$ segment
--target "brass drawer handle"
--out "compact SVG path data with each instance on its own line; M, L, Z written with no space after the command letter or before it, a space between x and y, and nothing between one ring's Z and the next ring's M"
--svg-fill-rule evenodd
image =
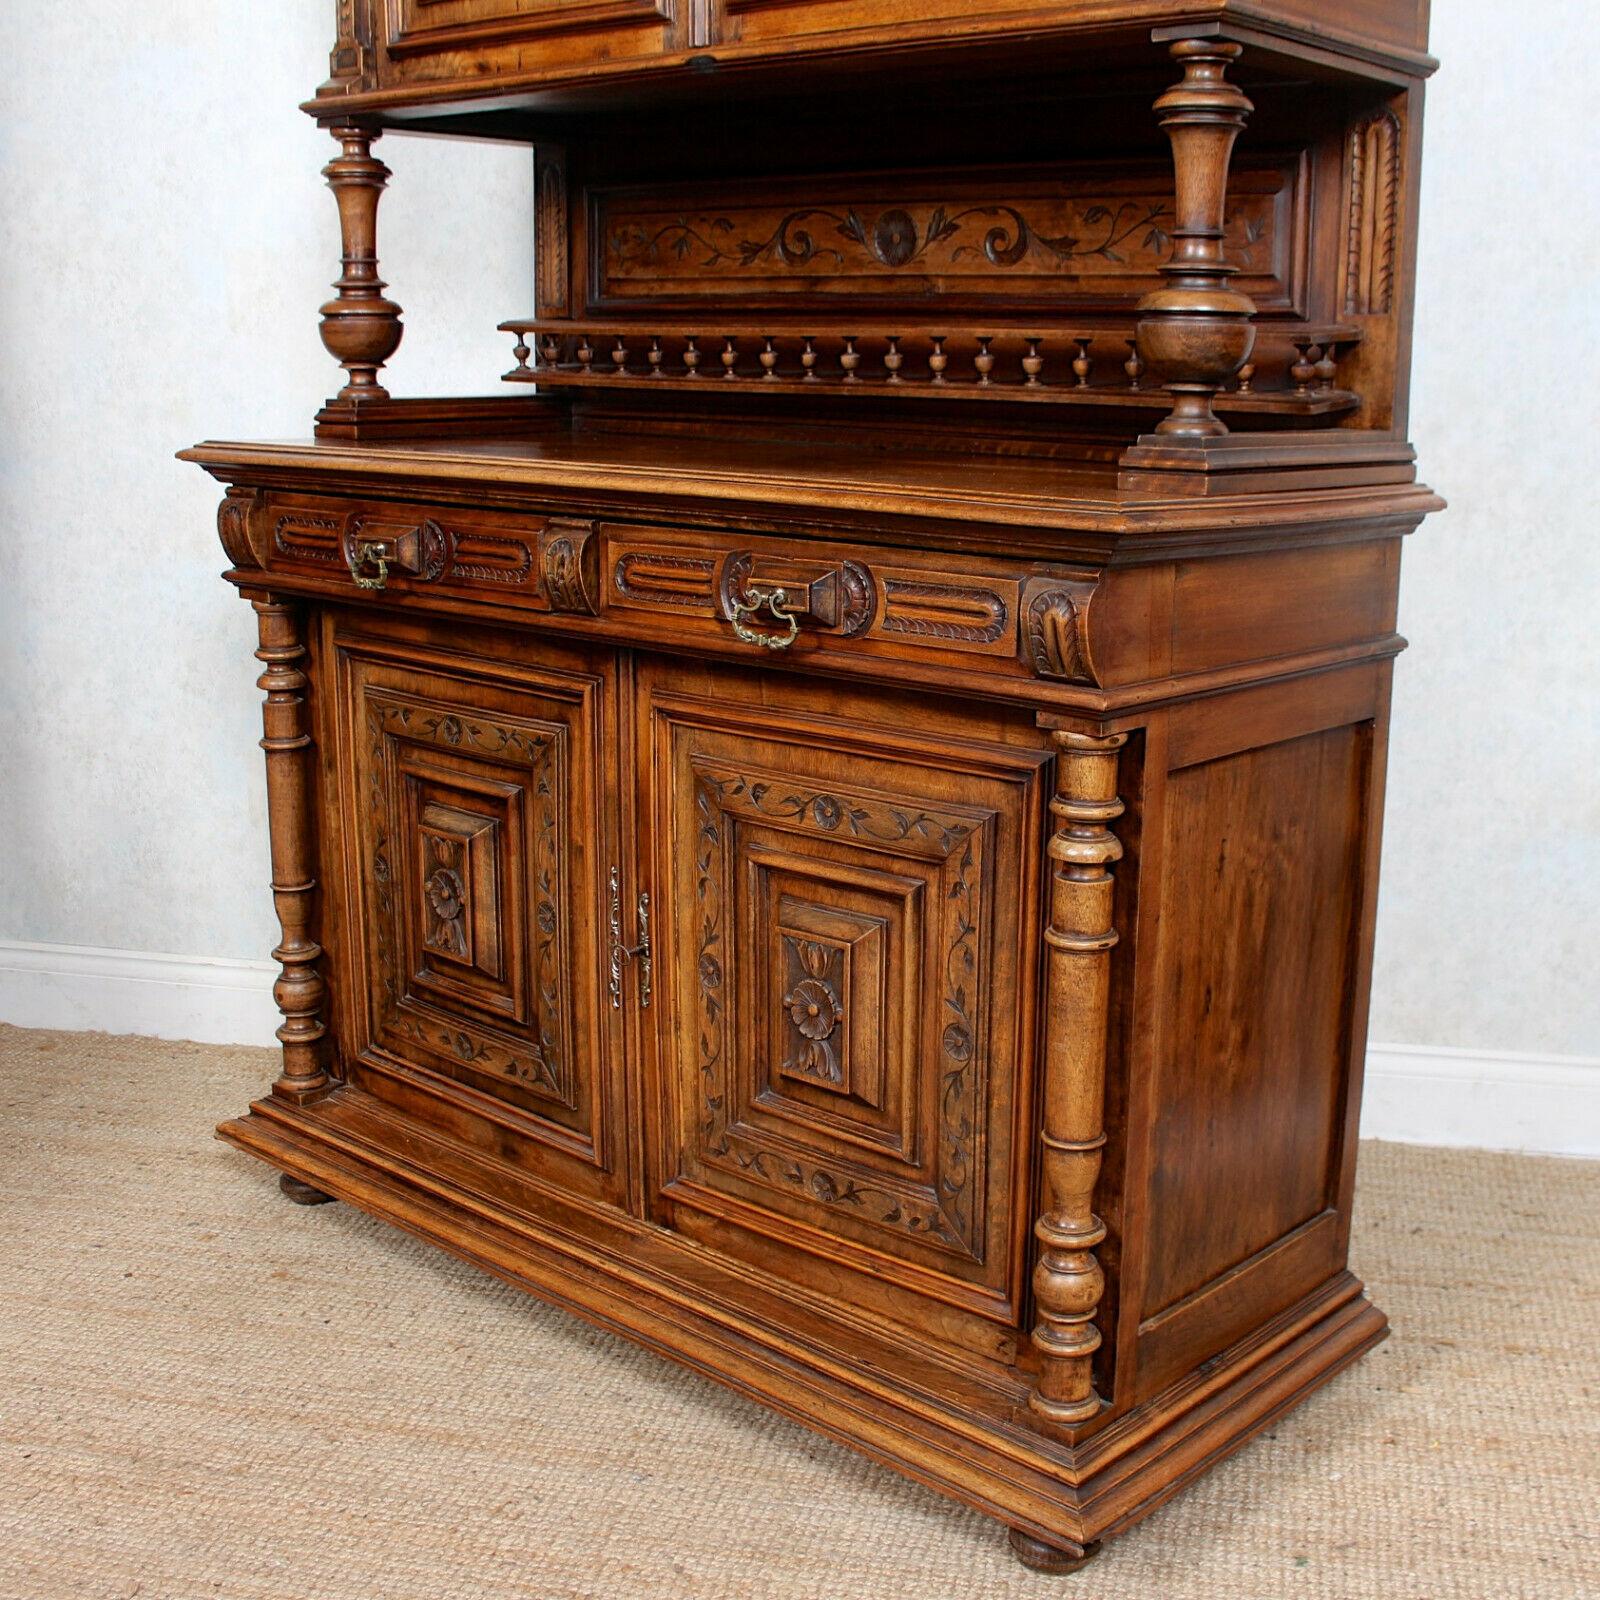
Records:
M774 650L786 649L792 646L800 632L799 620L793 612L786 609L788 597L784 588L749 585L745 597L734 595L729 597L732 625L737 637L746 643ZM770 633L750 627L745 619L756 616L764 607L775 622L786 625L785 633Z
M387 556L390 549L385 542L366 541L355 544L349 553L349 569L353 580L359 588L381 591L386 585L388 576ZM370 575L366 575L363 569L370 563L377 569Z
M383 590L392 571L422 582L436 581L450 565L454 546L453 536L431 518L409 527L376 516L364 515L355 518L342 538L342 548L353 582L364 590Z

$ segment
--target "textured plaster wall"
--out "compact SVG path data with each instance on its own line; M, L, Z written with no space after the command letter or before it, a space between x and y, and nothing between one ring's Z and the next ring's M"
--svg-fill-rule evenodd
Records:
M218 583L214 485L171 453L202 436L298 436L335 381L313 315L337 266L335 211L316 174L333 144L293 108L324 75L329 0L89 0L68 10L0 3L0 492L0 938L258 959L272 945L250 612ZM1589 112L1585 68L1600 49L1597 15L1581 0L1529 0L1514 30L1487 0L1440 0L1433 45L1447 66L1430 91L1413 425L1428 476L1453 502L1408 546L1401 621L1415 648L1400 661L1372 1035L1385 1042L1600 1055L1600 667L1594 478L1600 312L1591 247L1600 234L1600 176L1573 139ZM399 393L491 392L507 358L495 321L530 304L529 163L518 149L390 136L378 149L397 171L380 218L382 257L409 328L391 375Z

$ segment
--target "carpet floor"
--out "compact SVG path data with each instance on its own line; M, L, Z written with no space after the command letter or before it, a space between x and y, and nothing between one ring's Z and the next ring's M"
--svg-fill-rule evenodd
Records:
M998 1526L344 1206L301 1209L280 1199L272 1172L209 1136L270 1080L270 1052L0 1027L0 1588L2 1600L406 1600L954 1600L1060 1596L1062 1600L1206 1600L1600 1596L1600 1164L1369 1144L1363 1151L1353 1265L1395 1325L1390 1341L1070 1578L1044 1579L1015 1564Z

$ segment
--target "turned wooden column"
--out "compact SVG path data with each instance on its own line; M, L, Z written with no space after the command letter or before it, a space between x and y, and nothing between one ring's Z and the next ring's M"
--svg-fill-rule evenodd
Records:
M1172 257L1160 270L1166 282L1139 301L1138 353L1173 396L1173 412L1156 427L1159 433L1208 437L1229 431L1213 412L1213 396L1242 368L1254 345L1253 302L1226 281L1237 271L1224 258L1224 228L1228 172L1233 146L1253 106L1241 90L1224 79L1229 64L1243 52L1238 44L1188 38L1171 44L1170 53L1183 69L1183 79L1154 102L1160 124L1171 140L1176 182Z
M380 129L357 123L340 123L329 128L342 150L322 171L338 203L342 241L342 274L333 284L338 297L322 306L321 337L326 348L347 371L348 381L335 399L342 402L387 398L389 392L377 381L377 373L399 346L402 337L401 308L383 295L386 284L378 275L376 220L379 200L391 174L386 165L371 154L371 145L382 134Z
M1099 737L1057 731L1056 793L1050 807L1059 825L1046 851L1051 862L1047 948L1043 1145L1044 1210L1034 1227L1040 1250L1033 1281L1038 1318L1032 1337L1043 1363L1030 1405L1038 1415L1056 1425L1076 1425L1097 1415L1101 1402L1093 1387L1092 1358L1102 1339L1093 1322L1104 1290L1104 1274L1094 1251L1107 1233L1093 1207L1105 1139L1103 1116L1111 950L1118 938L1113 926L1113 864L1123 852L1109 826L1125 809L1117 795L1118 755L1128 736Z
M308 681L300 666L306 655L297 608L268 597L251 599L258 618L259 646L254 655L265 665L257 686L264 691L262 748L265 752L273 894L283 939L272 953L281 969L273 994L284 1019L276 1034L282 1046L283 1072L272 1087L274 1095L301 1102L325 1090L330 1082L322 1061L324 983L317 966L323 952L310 933L315 888L310 801L312 739L307 729L305 691Z

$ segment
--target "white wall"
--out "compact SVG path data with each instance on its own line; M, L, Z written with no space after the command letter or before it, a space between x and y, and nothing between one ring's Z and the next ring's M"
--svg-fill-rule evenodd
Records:
M199 438L304 435L313 405L337 385L314 321L337 265L335 210L316 175L333 144L293 107L324 76L329 0L88 0L67 10L0 3L0 250L0 817L0 1018L221 1038L266 1028L261 958L272 942L250 612L216 581L215 486L171 452ZM1439 0L1433 46L1446 65L1430 90L1413 424L1428 478L1453 502L1408 545L1401 623L1415 645L1399 666L1372 1032L1372 1129L1399 1137L1600 1151L1600 626L1600 533L1586 497L1595 472L1600 305L1592 256L1600 230L1600 176L1581 148L1600 21L1584 0L1529 0L1513 29L1491 0ZM508 352L494 322L531 304L527 156L517 149L390 136L378 149L398 173L382 208L381 256L409 329L390 373L397 393L493 392ZM179 952L179 963L130 963L124 952Z

